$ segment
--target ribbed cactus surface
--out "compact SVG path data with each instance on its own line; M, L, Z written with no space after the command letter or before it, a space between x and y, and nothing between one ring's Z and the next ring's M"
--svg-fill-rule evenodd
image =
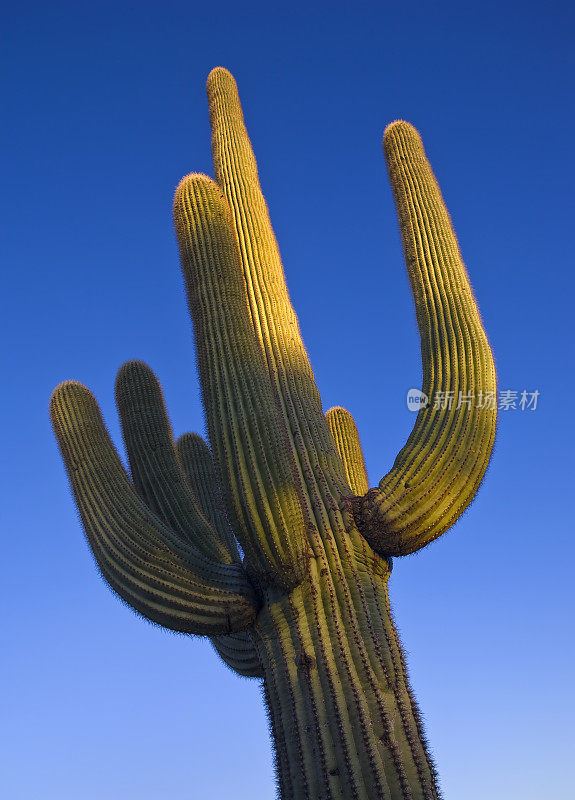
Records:
M283 800L434 800L439 791L390 608L387 589L392 557L416 552L446 531L471 502L486 469L494 440L496 411L489 405L457 401L496 391L493 360L444 203L417 132L408 122L393 122L384 133L384 149L395 198L421 338L424 393L455 399L420 410L410 436L389 473L370 490L357 428L349 412L339 407L324 412L285 283L283 270L233 76L218 67L209 76L208 87L215 179L191 173L175 191L174 219L194 331L210 445L193 432L174 440L159 381L147 365L132 361L120 367L115 391L130 468L128 476L110 439L95 400L87 388L73 381L59 385L51 398L51 416L89 543L109 585L141 615L172 630L209 636L222 659L239 674L263 680L275 749L279 788Z

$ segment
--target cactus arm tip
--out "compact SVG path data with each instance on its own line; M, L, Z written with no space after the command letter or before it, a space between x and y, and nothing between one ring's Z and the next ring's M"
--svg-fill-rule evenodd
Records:
M369 486L364 457L357 427L351 413L342 407L337 406L329 409L326 413L325 417L334 440L339 454L343 464L347 480L354 495L361 496L367 493Z

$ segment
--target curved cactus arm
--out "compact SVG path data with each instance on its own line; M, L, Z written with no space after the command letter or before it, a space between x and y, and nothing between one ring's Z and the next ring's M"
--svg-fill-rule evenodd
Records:
M386 555L403 555L416 551L441 535L455 522L472 500L486 471L494 441L496 424L496 374L492 355L448 213L418 132L406 122L398 121L387 127L384 137L384 149L398 214L407 266L420 331L423 368L423 391L430 401L429 406L419 412L412 432L390 471L359 505L362 531L374 548Z
M145 504L137 494L124 469L106 429L96 400L84 385L70 381L56 388L51 399L51 418L87 537L103 576L119 596L150 621L179 632L214 635L245 630L258 614L253 589L241 567L216 563L208 559L170 530Z
M263 582L289 589L298 584L307 572L310 552L302 508L302 496L293 458L288 445L288 435L266 367L264 353L253 331L243 275L229 207L218 185L205 176L192 175L184 178L177 189L174 205L175 225L194 327L199 369L209 436L222 480L234 531L244 551L248 569L255 572Z
M321 400L300 332L298 321L290 300L279 250L259 181L257 165L245 124L236 82L226 69L217 66L208 76L207 87L212 137L212 150L215 176L230 206L248 297L252 327L265 353L270 376L277 390L281 413L290 436L290 444L300 470L309 497L319 492L315 479L325 485L325 478L336 491L341 491L346 485L345 477L324 417ZM316 476L318 466L323 475Z
M238 633L215 637L211 640L217 653L228 666L239 675L250 678L264 678L263 667L248 631Z
M211 452L207 444L199 434L188 432L179 437L176 443L176 447L180 464L197 499L204 515L210 522L233 562L241 563L241 558L235 538L227 517L223 500L222 488Z
M178 459L161 387L153 371L141 361L131 361L124 364L119 371L116 382L116 399L133 482L137 492L147 505L167 526L184 540L192 544L205 556L216 561L229 564L233 563L232 555L211 526L189 486Z
M326 419L344 467L348 482L353 493L359 497L367 493L369 486L364 457L356 424L351 413L342 407L336 406L326 412Z

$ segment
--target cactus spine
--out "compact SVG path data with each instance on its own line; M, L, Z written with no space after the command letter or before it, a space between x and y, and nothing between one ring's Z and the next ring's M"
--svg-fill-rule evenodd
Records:
M240 675L263 679L275 748L279 787L283 800L432 800L440 795L389 604L387 585L393 558L417 551L446 531L471 502L486 469L494 440L496 413L489 403L470 406L458 396L485 396L496 389L493 360L445 206L416 130L404 121L393 122L384 133L384 150L394 193L420 331L425 393L455 399L444 408L421 409L410 437L390 472L370 490L357 429L350 413L338 406L325 415L284 281L283 270L233 77L219 67L207 79L215 179L191 173L175 192L174 217L195 337L210 445L191 432L174 441L159 382L146 364L130 361L120 369L115 391L132 475L126 475L90 391L74 381L59 385L51 398L51 416L89 543L110 586L140 614L172 630L209 636L222 659Z

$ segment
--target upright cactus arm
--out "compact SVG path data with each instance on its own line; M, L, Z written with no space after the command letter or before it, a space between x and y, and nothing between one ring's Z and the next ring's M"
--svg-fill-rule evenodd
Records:
M228 520L223 499L222 487L210 449L204 440L199 434L188 432L179 437L176 443L178 458L185 475L205 517L209 520L214 530L233 561L241 564L241 556L238 549L236 540Z
M414 428L389 473L356 506L361 531L375 549L385 555L403 555L417 551L441 535L455 522L472 500L485 473L494 442L496 423L496 377L493 359L445 204L417 131L406 122L398 121L388 126L384 135L384 149L398 214L407 266L420 331L423 368L423 392L430 398L430 405L419 412Z
M240 566L221 564L210 560L172 531L150 510L136 492L125 471L106 429L95 399L85 386L69 381L57 387L51 398L51 417L86 534L103 576L118 595L151 621L173 630L187 633L213 635L244 630L254 622L258 609L252 587Z
M225 68L217 67L209 74L207 87L212 135L212 153L216 180L229 203L240 254L244 281L247 288L251 325L265 353L268 371L278 395L281 416L289 433L289 442L305 487L305 498L310 514L317 513L317 502L322 495L325 501L325 486L336 496L346 487L346 479L323 413L320 396L301 336L297 318L289 297L279 250L272 227L266 202L260 186L256 161L246 127L235 80Z
M214 461L209 448L201 436L194 433L186 433L179 438L176 444L180 462L203 512L225 545L233 549L235 561L240 563L241 559L225 510L222 492ZM241 676L259 678L263 677L263 668L249 632L245 631L240 633L211 637L212 644L224 662L233 670Z
M230 564L237 560L216 532L204 514L199 501L194 495L178 459L161 387L150 367L139 361L130 361L123 365L118 374L116 382L116 397L133 483L138 493L147 505L167 526L184 540L192 544L206 557L218 562Z
M364 457L356 424L351 413L344 408L339 406L329 409L326 413L326 419L344 467L348 482L353 493L358 496L362 496L367 493L369 486Z
M288 433L266 365L264 352L253 330L243 274L229 207L219 187L207 176L191 175L182 180L177 190L174 205L175 225L194 327L199 370L209 435L221 477L235 535L243 549L247 566L263 583L290 589L297 585L307 572L310 552L303 510L302 490L288 442Z

